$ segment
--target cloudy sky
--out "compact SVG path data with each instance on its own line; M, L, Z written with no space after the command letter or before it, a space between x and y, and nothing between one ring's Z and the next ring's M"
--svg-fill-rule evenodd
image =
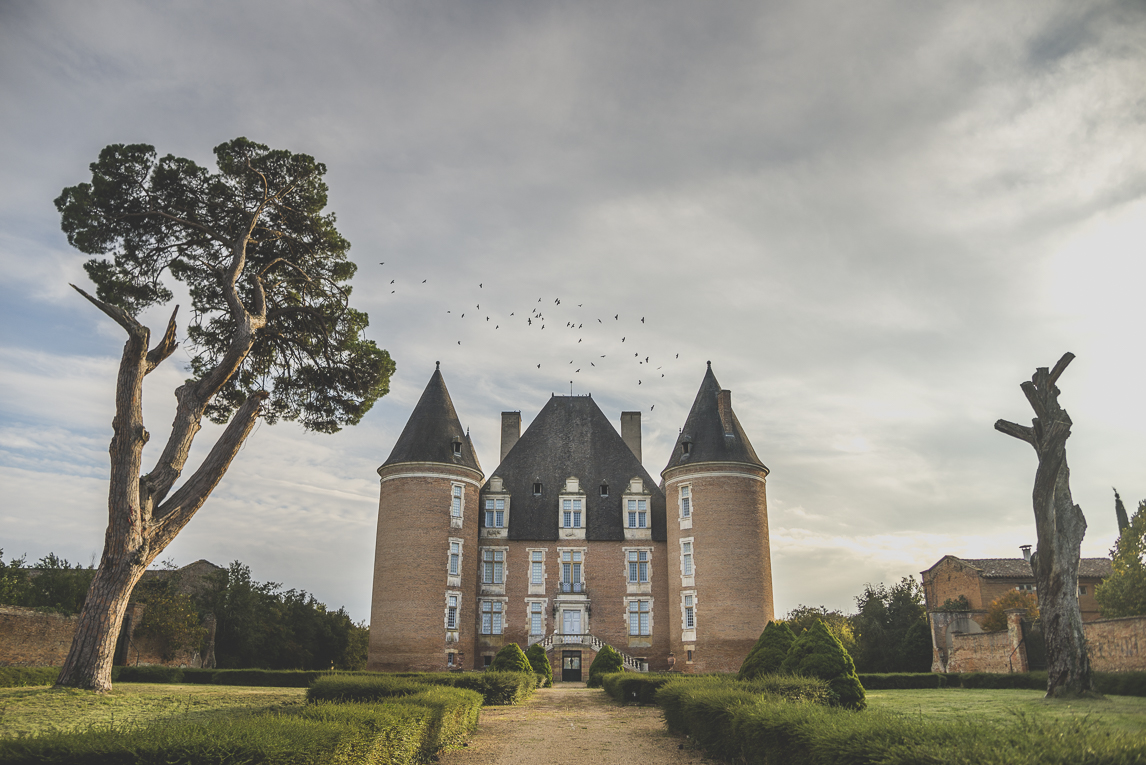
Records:
M353 301L371 316L369 334L397 360L392 389L357 426L326 437L290 424L260 425L211 499L163 558L249 563L256 578L304 590L367 619L380 463L385 460L437 360L488 474L497 465L500 411L519 409L527 425L552 393L590 393L610 419L629 409L643 411L645 467L659 475L709 361L766 465L777 613L806 603L850 610L863 585L918 573L946 554L1010 558L1035 538L1029 497L1035 463L1032 449L991 429L996 418L1030 421L1019 383L1069 350L1078 356L1059 384L1075 429L1069 445L1074 495L1090 521L1083 555L1105 555L1115 536L1111 486L1133 501L1146 497L1142 286L1146 281L1146 7L1137 2L449 2L31 3L0 0L0 540L5 556L58 554L85 564L99 557L104 525L113 379L124 333L66 286L86 283L81 255L66 245L52 201L63 187L88 180L87 166L107 143L142 143L209 165L213 146L237 136L314 156L329 166L330 204L360 266ZM178 357L150 377L144 414L159 444L184 370ZM543 305L545 330L522 318ZM199 456L217 429L199 434Z

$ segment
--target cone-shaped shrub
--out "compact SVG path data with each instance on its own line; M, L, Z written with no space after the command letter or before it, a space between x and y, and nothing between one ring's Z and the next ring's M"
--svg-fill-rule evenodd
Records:
M784 624L773 621L768 624L742 664L737 678L743 680L754 679L763 675L778 672L796 638L792 631Z
M591 687L601 687L601 675L623 671L623 660L619 653L608 645L604 645L597 654L589 669L589 677L587 685Z
M533 669L521 648L515 643L509 643L500 650L494 658L489 668L490 671L514 672L522 672L531 673Z
M784 672L820 678L827 681L837 700L838 705L857 710L865 708L866 704L865 693L856 673L853 661L838 639L831 634L822 621L818 621L793 643L779 670Z
M535 643L525 653L526 657L534 672L545 678L544 687L552 687L553 683L553 673L552 668L545 651L540 643Z

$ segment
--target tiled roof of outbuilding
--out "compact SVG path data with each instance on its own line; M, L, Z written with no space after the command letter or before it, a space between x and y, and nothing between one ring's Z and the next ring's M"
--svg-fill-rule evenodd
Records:
M1027 579L1034 578L1030 563L1022 558L965 559L954 556L946 556L927 571L932 570L948 558L959 561L979 570L983 578L1004 578ZM1089 578L1105 578L1112 573L1112 561L1108 558L1081 558L1079 565L1079 576Z
M503 480L503 487L510 495L508 538L519 540L558 540L559 507L558 499L568 477L576 477L585 496L586 540L624 540L622 495L632 478L639 476L650 495L650 519L653 540L666 540L664 495L593 399L587 396L553 396L517 441L493 474ZM609 497L600 497L600 485L608 483ZM541 496L533 495L533 483L542 483Z
M722 420L720 409L721 386L716 379L710 362L691 410L678 438L665 470L679 466L709 462L733 462L746 463L767 469L756 454L747 436L731 408L727 413L727 423ZM689 453L685 454L682 447L683 442L690 442Z
M462 466L482 471L468 434L462 428L440 370L436 368L388 458L382 466L407 462L428 462ZM460 455L455 456L453 446L454 441L461 442Z

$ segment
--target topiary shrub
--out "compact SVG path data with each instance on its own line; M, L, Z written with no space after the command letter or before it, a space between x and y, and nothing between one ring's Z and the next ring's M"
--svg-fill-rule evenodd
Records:
M619 653L609 645L604 645L597 654L589 669L589 677L587 685L592 688L601 687L601 675L623 671L624 662Z
M770 674L778 672L796 638L786 624L771 621L765 628L760 637L743 662L738 675L739 680L753 679L765 674Z
M822 622L817 622L795 641L780 668L781 672L817 677L828 682L838 705L855 710L860 710L866 707L865 693L856 673L853 661L837 638L833 636Z
M539 643L534 643L525 654L528 661L534 672L544 678L543 687L552 687L553 683L553 671L543 646Z
M497 653L488 669L490 671L533 673L531 665L525 654L517 643L509 643Z

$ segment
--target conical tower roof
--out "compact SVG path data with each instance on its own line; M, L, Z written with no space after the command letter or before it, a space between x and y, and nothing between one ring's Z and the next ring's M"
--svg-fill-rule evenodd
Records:
M768 470L757 455L731 407L731 395L729 391L723 391L713 372L710 362L691 410L678 438L665 470L680 466L711 462L724 462L745 463Z
M467 467L481 472L481 468L468 435L462 428L440 370L440 366L436 363L436 368L387 460L382 466L410 462L428 462ZM460 443L460 449L455 453L454 443Z

